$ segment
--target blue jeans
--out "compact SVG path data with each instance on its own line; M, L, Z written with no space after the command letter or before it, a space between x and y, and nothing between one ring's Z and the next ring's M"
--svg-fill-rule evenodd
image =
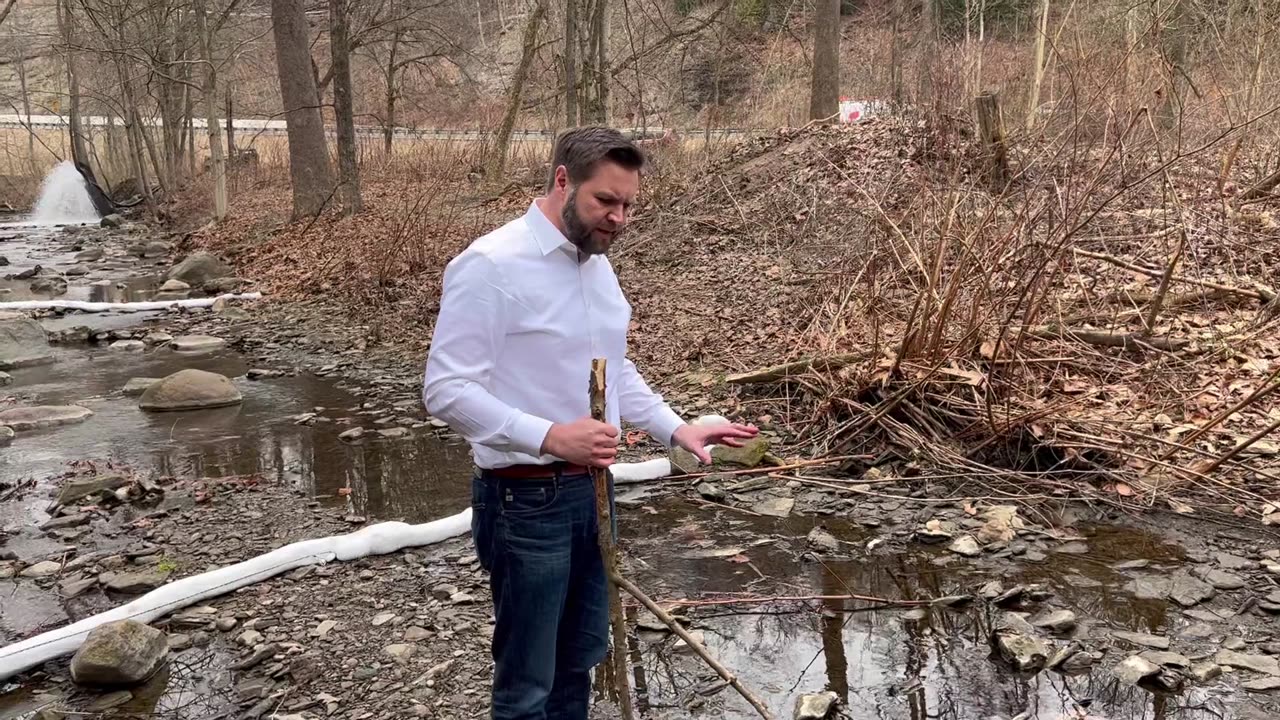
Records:
M565 475L552 479L497 479L481 471L472 482L472 534L482 567L489 573L496 618L492 647L495 665L491 717L495 720L587 720L591 692L590 671L606 657L609 630L607 580L598 545L594 489L590 475Z

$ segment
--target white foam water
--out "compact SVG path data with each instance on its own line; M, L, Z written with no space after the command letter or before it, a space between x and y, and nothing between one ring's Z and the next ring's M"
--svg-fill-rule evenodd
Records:
M83 177L71 161L63 161L56 166L44 180L39 198L31 215L30 222L41 225L95 223L99 221L100 217L95 208Z

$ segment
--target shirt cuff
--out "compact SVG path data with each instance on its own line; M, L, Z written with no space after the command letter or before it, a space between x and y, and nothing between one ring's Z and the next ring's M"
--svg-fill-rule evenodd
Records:
M518 451L534 457L540 457L542 453L542 444L553 423L550 421L528 413L521 413L513 422L511 434L511 441Z
M665 447L672 448L672 436L678 428L686 424L676 413L667 406L663 406L658 412L648 428L650 434L660 441Z

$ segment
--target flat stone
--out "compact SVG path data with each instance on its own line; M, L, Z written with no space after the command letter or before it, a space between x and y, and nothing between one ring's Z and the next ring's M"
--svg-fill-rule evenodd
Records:
M432 632L424 628L417 626L411 626L406 631L404 637L405 641L411 643L426 640L432 638Z
M188 291L192 288L188 283L175 279L167 279L158 289L160 292L179 292Z
M1241 683L1241 687L1246 690L1252 692L1272 692L1280 689L1280 677L1273 677L1249 681Z
M1035 628L1043 628L1055 633L1064 633L1069 632L1077 626L1077 617L1074 612L1067 610L1056 610L1041 616L1032 618L1030 622Z
M49 363L54 361L53 352L49 345L47 335L41 324L21 313L0 310L0 371Z
M236 628L238 624L238 618L228 616L219 618L215 622L216 629L224 633L230 632Z
M1219 569L1214 568L1205 570L1199 574L1203 580L1219 590L1229 591L1241 589L1247 585L1244 579L1238 576Z
M1241 668L1268 675L1280 675L1280 660L1274 657L1262 655L1240 653L1232 650L1222 649L1214 657L1215 662L1226 667Z
M113 708L126 704L133 700L133 693L125 690L111 692L100 696L96 698L85 707L90 713L102 713Z
M1123 631L1112 631L1112 636L1130 643L1136 645L1153 648L1159 650L1167 650L1170 646L1170 642L1168 638L1139 632Z
M62 563L54 561L42 561L25 568L20 573L20 577L35 578L40 578L52 576L58 574L62 569Z
M6 447L11 444L16 436L16 432L11 428L7 426L0 426L0 447Z
M161 380L160 378L140 378L132 378L127 382L122 391L125 396L132 397L140 396L148 389Z
M1112 566L1113 570L1122 571L1145 568L1150 565L1150 561L1145 559L1139 559L1118 563Z
M1258 563L1251 560L1224 552L1220 552L1215 555L1216 562L1225 569L1230 570L1251 570L1258 568Z
M1050 649L1043 641L1032 636L1009 632L996 632L996 644L1002 658L1016 669L1025 672L1031 672L1043 669L1050 656Z
M831 553L838 552L840 548L840 542L829 532L821 527L814 527L807 536L807 541L809 546L822 551Z
M823 720L829 716L835 707L838 697L835 692L826 692L822 693L801 695L797 700L793 715L794 720Z
M94 414L89 409L78 406L30 406L14 408L0 412L0 425L7 426L18 432L42 429L83 422Z
M790 516L796 502L794 498L772 498L759 502L752 506L752 511L765 516L784 518Z
M1207 639L1213 637L1218 632L1212 625L1203 622L1199 622L1189 626L1178 633L1179 637L1191 639Z
M338 439L345 442L353 442L363 438L366 433L365 428L357 426L343 432L338 435Z
M378 627L390 622L396 618L396 614L393 612L385 612L377 615L373 618L372 623L373 626Z
M102 475L98 476L75 477L69 480L62 488L56 500L58 505L67 505L89 496L105 491L113 491L128 484L128 479L121 475Z
M143 341L131 340L118 340L112 343L109 347L110 350L129 352L137 352L145 350L146 346Z
M91 631L73 658L71 664L71 675L77 684L104 687L137 685L150 677L164 661L169 651L166 635L161 631L131 620L123 620L102 625Z
M70 581L72 580L64 581L59 584L59 593L63 598L68 599L77 597L97 586L98 582L96 577L83 578L85 579Z
M63 271L64 275L71 277L81 277L89 274L89 268L83 265L72 265Z
M1140 654L1142 657L1155 664L1165 666L1180 668L1189 668L1192 662L1184 655L1177 653L1165 651L1147 651Z
M408 428L400 427L396 427L377 430L377 434L383 439L404 439L411 436L411 432Z
M1142 680L1160 673L1159 666L1140 656L1135 655L1124 660L1114 668L1113 674L1124 683L1131 686L1137 686Z
M13 378L12 375L6 372L0 372L0 387L10 386L13 382Z
M158 569L153 569L136 572L116 574L105 583L105 587L112 591L129 594L139 594L151 591L163 585L168 574Z
M1212 598L1216 593L1213 586L1192 576L1185 571L1179 571L1170 578L1169 598L1183 607L1191 607Z
M265 640L265 636L257 630L249 629L240 634L237 638L237 642L241 645L247 647L253 647L261 643Z
M75 512L71 514L51 518L40 525L41 531L49 531L73 528L88 524L93 516L90 512Z
M179 352L190 353L208 352L225 347L226 341L220 338L202 335L176 336L170 343L172 349Z
M148 388L139 399L138 404L141 409L151 411L178 411L224 407L240 404L243 399L241 393L228 378L219 374L195 369L186 369L173 374Z
M1069 542L1054 548L1054 552L1062 554L1083 555L1089 554L1090 550L1087 544L1082 542Z
M333 629L337 626L337 622L333 620L324 620L311 632L315 637L322 638L326 638Z
M952 552L967 557L976 557L982 554L982 549L979 545L977 540L971 535L963 535L952 542L947 549Z
M92 248L79 252L74 256L74 260L78 262L94 262L102 259L104 252L101 248Z
M397 662L402 664L408 662L416 652L418 646L407 643L399 643L386 646L383 650L383 652Z
M722 502L726 499L727 495L724 490L710 482L705 481L699 483L696 487L696 491L705 499L715 502Z

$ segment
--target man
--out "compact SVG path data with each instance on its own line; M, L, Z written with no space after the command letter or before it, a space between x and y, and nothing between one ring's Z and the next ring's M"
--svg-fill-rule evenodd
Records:
M474 242L446 267L440 311L426 367L424 397L428 410L470 441L478 470L472 486L473 537L481 563L490 576L496 619L492 647L495 668L492 697L493 720L586 720L590 697L590 670L602 661L607 649L608 615L607 580L598 549L591 467L608 467L615 460L620 418L636 424L668 446L681 446L709 463L706 444L735 444L757 433L754 427L735 425L700 427L686 424L649 388L625 355L631 310L605 255L623 229L639 189L643 153L614 129L591 127L567 131L556 142L547 190L522 216ZM608 423L590 419L588 391L591 360L606 357Z

